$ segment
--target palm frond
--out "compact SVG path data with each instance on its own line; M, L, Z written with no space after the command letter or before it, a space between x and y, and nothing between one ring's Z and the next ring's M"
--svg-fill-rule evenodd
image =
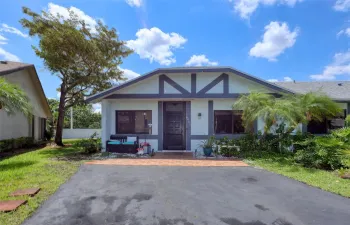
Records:
M29 102L29 99L24 91L17 85L7 82L4 78L0 78L0 103L1 109L6 110L7 114L12 115L18 112L22 113L29 118L31 116L32 112L32 107Z

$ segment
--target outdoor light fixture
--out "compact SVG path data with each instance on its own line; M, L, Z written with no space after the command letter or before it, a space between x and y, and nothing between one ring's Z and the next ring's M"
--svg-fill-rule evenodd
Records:
M198 113L198 119L201 119L202 114L200 113Z

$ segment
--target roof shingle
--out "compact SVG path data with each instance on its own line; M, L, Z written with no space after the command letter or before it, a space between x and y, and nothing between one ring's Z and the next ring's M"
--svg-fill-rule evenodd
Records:
M33 66L33 64L29 64L18 62L4 61L0 61L0 76L15 72L29 67Z
M312 82L277 82L273 84L275 84L282 87L290 90L297 93L304 94L311 91L312 92L316 92L318 91L323 93L327 95L331 98L335 100L344 101L350 101L350 81L324 81L320 82L314 81L310 81Z

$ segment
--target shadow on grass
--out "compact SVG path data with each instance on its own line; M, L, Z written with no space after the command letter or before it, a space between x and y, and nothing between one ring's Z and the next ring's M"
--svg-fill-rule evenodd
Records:
M0 152L0 161L4 159L11 158L11 157L20 155L26 153L39 150L44 148L47 146L45 145L40 145L35 147L24 149L26 148L20 149L16 149L9 151L4 152Z
M92 158L92 154L88 154L83 152L79 149L73 146L67 146L63 147L58 147L47 149L44 150L39 153L47 158L48 158L60 161L75 161L88 160Z
M15 170L20 169L24 167L30 166L36 163L36 161L13 161L15 162L11 162L4 164L0 164L0 171L2 171Z

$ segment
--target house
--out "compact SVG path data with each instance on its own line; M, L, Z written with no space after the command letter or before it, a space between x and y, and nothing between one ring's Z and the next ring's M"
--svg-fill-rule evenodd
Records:
M29 98L30 101L33 108L33 115L31 119L29 119L21 113L17 113L14 115L8 115L5 111L0 109L0 140L13 139L23 137L32 137L36 140L40 140L44 138L44 134L46 119L51 116L51 112L34 65L17 62L4 61L0 61L0 76L8 81L8 82L16 84L22 88Z
M168 68L158 69L117 86L92 96L86 100L90 102L102 102L102 141L104 145L112 134L127 136L139 136L141 141L146 140L156 151L169 150L182 150L193 151L198 148L202 141L213 135L218 138L226 136L232 138L242 135L246 132L242 124L242 111L238 110L232 112L232 106L236 98L252 91L257 91L279 95L285 93L296 93L292 87L271 83L237 70L229 67L185 67L181 68ZM348 114L350 98L336 99ZM263 129L263 120L259 120L250 128L257 132ZM306 127L302 126L304 132Z
M304 94L308 92L321 92L325 94L331 98L338 103L338 105L344 110L337 117L330 120L324 120L323 122L319 122L311 121L308 125L304 127L304 131L315 134L324 134L329 132L329 130L344 127L344 120L346 116L350 114L350 81L325 81L299 82L293 81L295 82L281 82L275 83L279 86L290 90L296 93Z

